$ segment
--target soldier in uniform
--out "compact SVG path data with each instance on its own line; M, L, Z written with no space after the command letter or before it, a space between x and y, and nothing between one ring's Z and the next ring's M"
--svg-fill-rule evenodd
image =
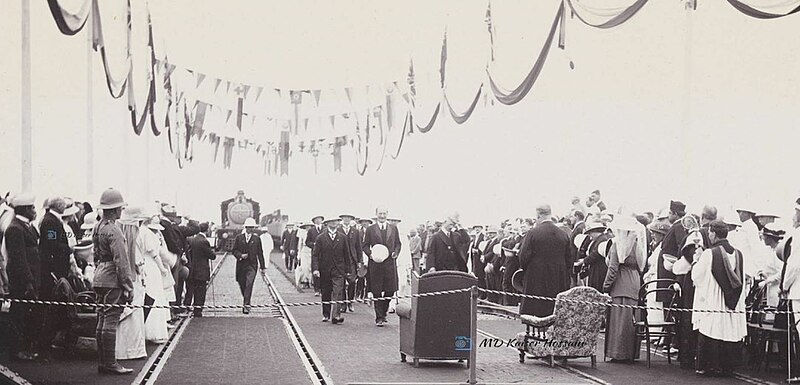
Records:
M244 232L240 234L236 237L233 250L233 254L237 260L236 269L236 279L243 297L243 314L249 314L251 303L252 290L257 270L260 266L263 275L266 270L266 268L262 246L260 238L253 233L258 226L253 218L247 218L244 223Z
M127 247L124 235L116 221L120 216L125 203L120 192L113 189L108 189L102 193L98 208L102 210L103 216L93 235L94 253L97 264L93 285L98 304L126 304L131 302L133 290L133 274L127 254ZM96 334L96 339L99 362L98 369L99 373L118 374L126 374L133 373L132 369L125 368L116 361L116 334L123 308L119 307L97 307L98 319Z

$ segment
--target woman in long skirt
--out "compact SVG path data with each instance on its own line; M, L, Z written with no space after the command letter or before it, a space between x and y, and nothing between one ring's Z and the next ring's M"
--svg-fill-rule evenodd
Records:
M612 298L612 304L636 305L638 301L638 294L641 284L641 272L645 269L647 255L646 230L643 225L626 216L620 216L613 225L614 238L607 244L600 244L601 249L607 247L608 270L603 286L604 292L609 293ZM634 322L635 318L635 309L611 306L608 314L605 356L613 362L630 362L639 357L639 349Z
M144 313L142 308L124 308L117 331L116 350L116 358L120 360L142 358L147 356L145 345L145 328ZM136 243L140 230L140 223L143 219L141 209L134 207L125 208L119 221L121 229L126 239L128 257L133 275L133 292L132 305L144 305L144 288L141 275L144 262L142 254L137 250Z
M163 246L162 240L158 235L162 227L157 219L150 219L140 231L137 241L137 247L144 259L144 282L146 302L153 305L162 306L168 305L163 277L171 275L170 270L162 263L160 251ZM148 342L163 343L168 340L168 331L167 322L170 318L170 312L168 308L153 308L145 310L145 335Z

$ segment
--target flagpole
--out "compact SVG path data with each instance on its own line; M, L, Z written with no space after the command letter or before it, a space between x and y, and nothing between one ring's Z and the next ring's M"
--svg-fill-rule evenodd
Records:
M89 16L86 23L85 29L87 37L86 60L87 76L86 127L86 167L85 171L86 175L86 192L87 196L94 193L94 138L93 115L93 67L92 63L93 51L93 39L92 28L93 18Z
M28 0L21 0L21 132L21 164L22 192L32 192L32 136L31 113L31 63L30 40L30 4Z

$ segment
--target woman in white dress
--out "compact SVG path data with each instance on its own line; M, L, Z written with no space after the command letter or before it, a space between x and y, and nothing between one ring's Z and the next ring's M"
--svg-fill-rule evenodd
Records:
M163 239L158 236L163 228L156 217L147 221L141 229L136 242L137 249L144 259L144 281L145 293L152 305L163 306L168 304L165 294L174 290L164 290L164 276L171 276L171 271L162 262L160 251L163 247ZM145 334L147 341L158 343L165 343L168 338L167 322L170 318L169 308L153 308L145 312Z
M132 272L134 276L133 283L133 292L132 305L144 305L145 289L143 282L143 274L144 258L136 243L141 231L147 231L147 228L140 228L141 223L145 218L140 207L127 207L118 222L125 237ZM116 356L117 360L136 359L146 357L145 340L145 325L144 312L142 308L125 308L120 317L120 321L117 332L116 349Z
M301 284L306 283L306 288L310 284L312 279L311 262L311 251L305 244L308 228L314 225L302 224L298 232L299 241L298 246L298 267L294 270L295 278L295 285L299 288Z

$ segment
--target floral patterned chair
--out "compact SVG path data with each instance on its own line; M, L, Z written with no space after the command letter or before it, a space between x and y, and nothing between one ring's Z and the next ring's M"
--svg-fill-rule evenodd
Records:
M538 317L530 315L521 315L521 321L526 327L526 332L522 332L517 335L517 347L519 351L519 361L524 364L526 353L536 358L549 358L549 363L552 368L554 358L569 358L590 357L592 368L596 367L596 346L602 323L605 317L606 307L604 306L562 301L563 299L601 303L608 303L612 301L608 295L599 293L596 289L584 286L579 286L558 294L553 315L545 317Z

